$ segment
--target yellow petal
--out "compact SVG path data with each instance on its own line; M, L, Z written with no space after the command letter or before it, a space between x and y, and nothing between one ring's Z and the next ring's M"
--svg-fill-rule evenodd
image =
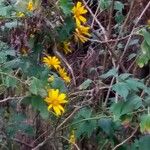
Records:
M44 100L45 102L50 103L51 103L51 99L48 97L47 96Z
M65 110L64 109L61 105L58 106L59 108L62 112L63 114Z
M87 21L85 17L81 16L79 16L79 18L82 23L86 23L86 21Z
M61 115L61 112L58 106L53 106L54 111L57 116Z
M57 99L59 92L59 90L57 88L56 90L52 90L52 95L53 99Z
M80 8L82 4L81 2L77 2L77 6L75 7Z
M48 107L48 111L52 108L52 104L51 103Z

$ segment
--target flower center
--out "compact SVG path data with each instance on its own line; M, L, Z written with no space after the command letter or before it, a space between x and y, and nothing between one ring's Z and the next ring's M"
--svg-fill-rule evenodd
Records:
M53 100L52 104L55 106L59 105L59 101L56 99L57 100Z

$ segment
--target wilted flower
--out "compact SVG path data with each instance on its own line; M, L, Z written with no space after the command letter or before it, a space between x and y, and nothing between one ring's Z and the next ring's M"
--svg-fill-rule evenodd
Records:
M90 27L81 25L80 25L76 27L78 28L75 29L74 37L75 35L75 40L78 41L80 40L83 44L84 43L89 39L86 37L90 37L92 35L89 33Z
M57 70L60 76L66 83L70 83L71 80L69 76L68 76L66 71L65 68L63 68L59 67Z
M72 52L72 51L70 47L70 42L65 41L64 43L63 41L63 49L66 55L67 54Z

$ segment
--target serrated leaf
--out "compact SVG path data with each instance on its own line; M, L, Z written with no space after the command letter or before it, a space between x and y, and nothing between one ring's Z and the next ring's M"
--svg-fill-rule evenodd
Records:
M114 131L113 127L113 123L111 118L102 118L98 121L99 125L104 132L109 135L112 135Z
M72 10L73 6L73 4L72 0L60 0L60 7L63 11L66 16L69 15L71 15Z
M85 108L84 108L80 110L75 116L73 123L73 125L74 123L73 128L76 129L75 131L78 139L81 135L84 136L90 137L94 130L96 129L97 125L97 121L95 120L90 120L89 118L89 121L88 118L92 117L92 113L91 109ZM82 122L79 121L83 121L81 120L86 119L88 120L86 120ZM79 122L80 122L81 123L76 123Z
M113 113L115 116L115 117L117 121L120 117L120 116L133 112L135 110L136 110L142 106L142 102L141 98L136 95L131 95L133 94L129 95L126 101L120 101L117 103L112 104L111 108L110 109Z
M117 82L119 83L114 84L112 88L112 90L113 90L125 99L127 98L125 97L127 97L129 93L129 89L130 89L126 83L122 82Z
M42 97L46 96L46 92L43 86L44 86L42 83L42 81L34 77L31 81L29 89L29 91L33 94L37 95L41 95Z

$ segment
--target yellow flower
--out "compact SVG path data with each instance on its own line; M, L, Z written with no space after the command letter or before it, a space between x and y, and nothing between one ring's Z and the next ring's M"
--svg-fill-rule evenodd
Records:
M52 56L47 56L43 58L43 63L45 63L48 67L52 68L53 66L56 70L59 66L60 68L60 63L59 59L55 56L51 57Z
M84 7L81 2L77 2L76 6L73 7L72 11L74 15L75 21L76 19L76 24L79 25L82 23L86 23L86 21L87 21L85 17L82 16L82 15L87 13L87 11Z
M55 78L54 79L54 75L51 75L48 79L49 82L53 82Z
M66 71L65 68L63 68L59 67L58 70L57 70L60 76L66 83L70 83L71 80L69 76L68 76Z
M76 138L75 139L75 134L74 130L73 130L70 136L69 143L74 144L75 144Z
M63 42L63 49L65 53L66 54L73 52L72 51L70 48L70 42L65 42L67 41Z
M90 27L81 25L80 25L78 26L77 26L75 30L75 35L74 33L75 37L75 40L78 41L80 40L83 44L84 43L89 40L88 39L87 37L90 37L91 35L89 32Z
M27 5L27 10L29 11L33 11L34 7L33 9L33 4L32 0L30 0Z
M18 11L17 16L21 18L26 16L25 15L23 12L19 12Z
M48 105L48 111L52 108L54 112L56 115L56 116L60 116L65 111L62 105L68 102L66 99L66 94L64 93L60 93L58 89L49 89L48 91L48 95L44 100Z

